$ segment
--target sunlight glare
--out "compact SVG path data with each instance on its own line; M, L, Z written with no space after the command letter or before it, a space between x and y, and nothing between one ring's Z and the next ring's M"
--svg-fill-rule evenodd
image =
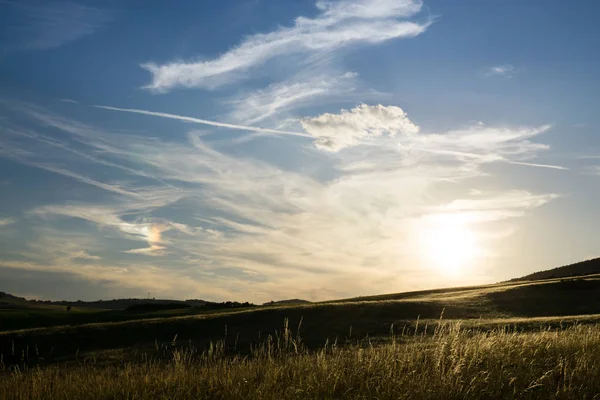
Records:
M430 265L446 274L453 275L464 273L465 268L471 265L479 253L479 249L477 241L476 233L458 218L437 218L421 232L421 250Z

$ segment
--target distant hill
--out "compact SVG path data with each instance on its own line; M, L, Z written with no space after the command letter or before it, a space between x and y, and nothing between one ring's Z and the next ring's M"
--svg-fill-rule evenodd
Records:
M0 309L19 308L32 308L65 307L69 306L73 307L112 310L153 310L187 308L191 307L211 310L253 307L257 305L251 303L227 302L218 303L197 299L183 300L177 300L146 298L136 298L90 301L64 301L30 300L0 291ZM548 270L536 272L519 278L512 279L508 282L533 281L548 279L600 274L600 258L596 258ZM439 289L427 291L411 292L340 300L332 302L380 300L405 298L416 294L420 295L463 290L468 288L455 288L451 289ZM300 305L311 304L310 301L295 298L268 302L262 305Z
M4 292L0 292L0 307L16 307L23 306L28 304L28 300L25 299L25 298L14 296L10 294Z
M510 281L527 281L560 278L596 274L600 274L600 258L596 258L548 270L538 272L518 278L513 279Z
M196 299L182 300L134 298L90 301L61 301L39 300L29 300L25 298L12 295L4 292L0 292L0 308L36 308L52 306L67 307L65 306L110 310L160 310L195 307L196 308L204 308L208 310L249 307L255 306L255 304L246 302L242 303L229 301L220 303Z
M145 305L154 305L156 306L160 305L177 303L185 306L186 302L182 301L165 299L152 299L128 298L126 299L100 300L96 301L54 301L32 300L28 303L35 304L39 304L63 306L69 306L100 309L111 310L121 310L128 309L134 306ZM195 300L193 306L205 304L207 302Z
M306 300L300 299L286 299L288 300L272 301L262 304L265 305L295 305L306 304L310 304L311 302Z

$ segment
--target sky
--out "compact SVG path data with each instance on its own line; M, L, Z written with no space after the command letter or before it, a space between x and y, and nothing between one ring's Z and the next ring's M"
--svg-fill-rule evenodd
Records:
M380 0L116 1L53 1L0 0L0 290L29 298L80 300L144 297L264 302L290 298L321 300L450 286L492 283L598 256L600 213L600 109L600 28L595 21L600 9L598 1L520 0Z

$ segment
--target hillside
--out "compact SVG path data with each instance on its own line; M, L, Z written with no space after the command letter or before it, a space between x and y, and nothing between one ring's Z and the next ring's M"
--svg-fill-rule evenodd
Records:
M600 274L600 258L596 258L551 269L537 272L518 278L513 279L510 281L530 281L546 279L561 278L596 274Z
M4 292L0 292L0 310L26 310L43 312L58 311L65 311L65 306L59 302L42 301L34 300L29 300L25 298L12 295ZM83 309L74 302L72 305L72 309L74 312L78 310L80 311ZM98 309L98 311L102 311L102 309ZM0 319L0 325L1 323L1 317Z
M24 298L15 296L8 293L2 292L0 292L0 308L2 308L10 306L21 306L29 304L28 300Z
M273 305L295 305L310 304L311 302L306 300L300 299L286 299L288 300L271 301L263 304L264 306Z
M161 299L125 298L127 299L98 300L96 301L71 301L25 300L30 305L40 305L40 304L66 307L67 306L98 309L111 310L122 310L127 309L133 306L146 305L161 305L178 303L179 304L187 304L190 306L202 306L208 302L201 300L192 300L188 301Z
M208 309L212 310L217 309L221 309L247 307L251 307L255 305L247 302L242 303L228 301L219 303L196 299L183 300L132 298L105 300L89 301L61 301L39 300L29 300L25 298L12 295L4 292L0 292L0 308L24 308L28 309L37 308L48 308L61 309L69 306L84 309L111 310L133 310L137 309L142 310L177 308L176 305L180 305L180 308L194 307Z
M328 341L344 341L349 338L382 337L389 334L391 325L399 330L412 329L416 320L433 329L442 315L444 320L459 320L477 327L510 325L525 329L538 329L543 324L562 325L566 323L597 322L600 314L600 275L566 280L555 279L527 282L513 282L494 285L426 291L352 299L344 301L281 306L266 306L225 310L212 310L200 312L198 308L139 314L122 311L107 311L84 314L78 319L76 313L63 312L63 319L56 320L59 326L0 332L0 353L8 354L17 349L17 353L28 348L37 347L40 353L46 355L45 359L83 354L126 349L150 349L159 344L191 344L201 349L218 340L229 338L227 342L239 351L243 351L280 330L287 319L290 327L301 326L303 341L308 347L317 347ZM6 319L10 313L3 312L2 318Z

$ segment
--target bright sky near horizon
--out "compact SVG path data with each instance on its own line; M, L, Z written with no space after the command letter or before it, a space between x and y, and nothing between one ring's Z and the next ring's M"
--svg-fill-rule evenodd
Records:
M0 1L0 290L27 297L71 300L125 297L192 298L261 302L290 298L320 300L439 287L496 282L598 255L600 216L600 112L600 28L595 21L600 9L598 1L520 0L368 0L139 1Z

